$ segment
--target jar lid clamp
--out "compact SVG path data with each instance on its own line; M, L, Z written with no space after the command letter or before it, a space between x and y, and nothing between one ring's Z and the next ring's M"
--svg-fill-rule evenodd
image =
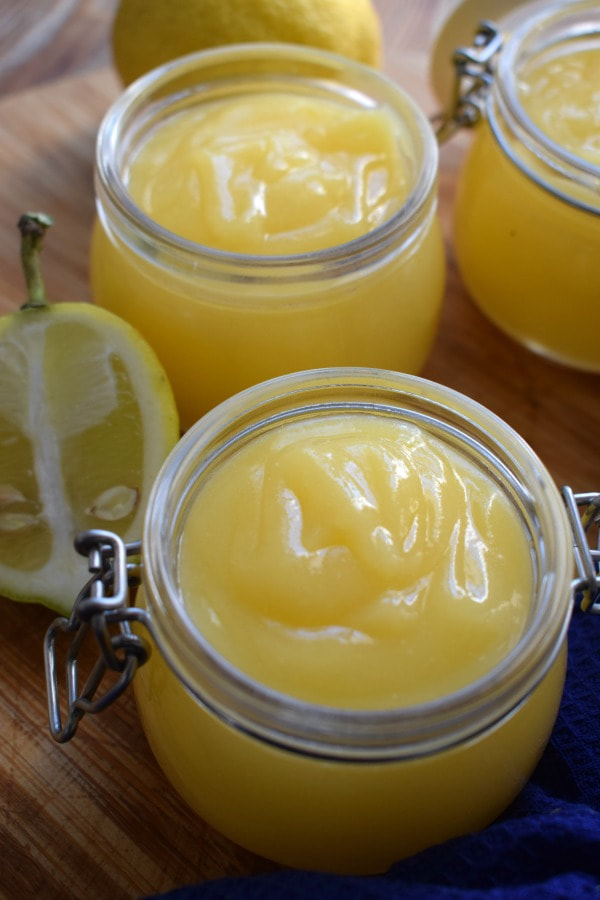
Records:
M581 609L586 612L600 614L600 494L592 494L588 493L576 494L568 487L564 487L562 493L574 538L574 548L576 565L579 577L572 582L573 597L581 597ZM592 546L592 531L595 527L597 531L596 548Z
M130 606L130 587L139 582L141 542L126 544L114 533L98 529L82 532L75 540L75 549L82 555L88 557L88 569L91 576L76 599L70 618L57 617L46 631L44 650L50 731L54 739L60 743L68 742L74 735L80 719L87 713L101 712L122 694L131 682L137 670L150 656L149 642L131 631L130 623L135 621L149 626L149 618L145 610ZM57 668L57 640L62 632L73 634L66 655L67 714L64 723L61 715ZM101 652L83 687L79 687L78 660L85 639L90 629ZM96 695L107 671L119 673L116 682L102 694ZM116 626L116 633L111 633L110 625Z
M434 117L432 121L438 142L443 143L455 134L460 128L474 126L481 119L484 97L493 77L493 63L503 44L503 37L496 25L484 19L479 25L471 46L458 48L454 53L452 60L455 71L452 99L449 110Z

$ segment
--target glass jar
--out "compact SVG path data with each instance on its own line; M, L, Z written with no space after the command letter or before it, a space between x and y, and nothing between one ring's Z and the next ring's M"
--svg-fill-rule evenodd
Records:
M199 815L238 844L286 865L348 873L384 871L392 862L436 843L485 826L507 806L523 786L537 762L553 727L563 688L573 569L573 542L563 502L547 471L532 451L502 420L466 397L419 378L381 371L338 369L294 374L254 387L219 406L189 430L163 467L150 500L144 529L143 600L156 648L134 679L140 718L155 756L172 784ZM523 633L505 657L474 682L450 694L401 709L345 709L305 702L251 679L218 653L188 614L180 583L180 548L191 504L224 461L271 429L339 413L392 418L417 425L458 451L489 475L514 508L527 537L534 576L530 610Z
M100 128L97 146L96 185L98 218L93 240L91 264L92 290L95 301L130 321L154 347L172 383L184 428L228 396L265 379L291 371L324 366L376 366L417 373L425 361L435 335L445 278L444 250L437 218L437 144L428 121L412 100L388 79L371 69L323 51L289 45L250 44L202 52L161 67L133 84L113 105ZM185 240L157 225L135 205L127 189L127 167L148 133L169 119L217 99L256 96L274 89L299 96L328 98L361 110L381 106L391 112L408 166L409 192L400 209L364 236L325 249L286 256L256 256L216 250Z
M483 72L484 89L483 112L458 184L453 233L456 256L465 285L481 310L503 331L536 352L573 367L600 372L600 346L597 340L600 324L600 165L575 154L540 129L524 106L519 85L537 65L587 51L600 52L600 7L594 2L545 2L525 5L500 23L504 44ZM572 89L562 85L551 101L557 103ZM594 138L594 121L589 118L590 140Z

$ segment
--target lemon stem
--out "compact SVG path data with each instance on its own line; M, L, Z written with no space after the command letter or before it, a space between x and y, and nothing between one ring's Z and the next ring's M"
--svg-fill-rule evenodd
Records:
M48 305L46 297L43 279L41 273L39 257L46 229L53 224L52 218L44 213L26 213L21 216L18 222L18 227L21 234L21 259L28 295L28 301L20 307L23 309L44 307Z

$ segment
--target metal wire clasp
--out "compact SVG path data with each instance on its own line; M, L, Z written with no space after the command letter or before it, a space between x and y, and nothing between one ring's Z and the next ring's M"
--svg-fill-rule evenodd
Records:
M142 622L148 627L148 618L145 610L129 606L130 587L139 582L141 543L126 544L112 532L97 529L82 533L75 539L75 547L79 553L88 557L88 568L91 576L76 600L70 618L60 617L53 621L46 633L44 647L50 731L55 740L62 743L72 738L83 715L102 711L120 695L130 683L138 667L148 659L150 651L148 641L132 632L130 625L132 621ZM66 655L66 721L62 723L57 672L57 638L64 632L73 634ZM91 629L101 652L82 689L79 688L78 659L85 638ZM101 695L95 696L108 669L119 674L115 683Z
M578 575L572 584L574 596L579 598L582 611L600 615L600 493L587 493L575 494L570 487L564 487L562 493L574 537L574 545L575 559Z
M455 71L452 100L450 109L433 117L432 122L439 143L444 142L461 128L474 126L481 119L483 99L493 77L493 60L503 45L503 38L499 30L492 22L485 20L480 23L471 46L458 48L454 53L452 60Z

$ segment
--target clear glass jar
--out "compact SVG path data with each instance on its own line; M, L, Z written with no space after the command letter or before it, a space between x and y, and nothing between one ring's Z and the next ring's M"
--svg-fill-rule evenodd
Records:
M524 107L519 92L519 81L540 62L589 49L600 51L600 9L596 2L533 3L522 7L498 25L506 40L495 60L490 87L485 96L485 110L459 180L453 230L454 244L459 267L467 288L479 307L499 328L534 351L583 370L600 371L600 347L596 337L600 329L600 166L577 156L551 138L534 123Z
M484 408L458 393L416 377L375 370L343 369L297 373L251 388L216 408L188 432L163 467L148 506L144 534L143 596L157 648L134 679L140 717L154 754L172 784L201 817L236 842L264 856L291 866L351 873L381 872L396 860L447 839L486 826L510 803L531 774L553 728L563 688L573 569L572 536L561 497L540 460L512 429ZM453 693L408 707L375 710L334 708L298 700L251 679L220 655L191 620L180 587L180 548L190 505L222 462L269 430L340 412L392 418L418 425L465 456L492 478L517 512L528 541L534 575L530 612L523 632L507 655L476 681Z
M96 185L98 218L92 246L92 290L95 301L132 322L155 349L171 381L185 428L224 398L268 378L305 368L345 365L374 366L416 372L423 366L436 331L445 275L444 251L436 211L438 148L428 121L412 100L392 82L374 70L321 51L289 45L252 44L203 52L163 66L131 86L114 104L100 128L97 147ZM148 132L173 115L221 97L255 96L274 88L305 96L321 96L360 108L382 105L392 112L409 166L410 187L406 202L389 219L360 238L327 249L288 256L253 256L215 250L183 239L153 223L132 201L125 182L128 163Z

